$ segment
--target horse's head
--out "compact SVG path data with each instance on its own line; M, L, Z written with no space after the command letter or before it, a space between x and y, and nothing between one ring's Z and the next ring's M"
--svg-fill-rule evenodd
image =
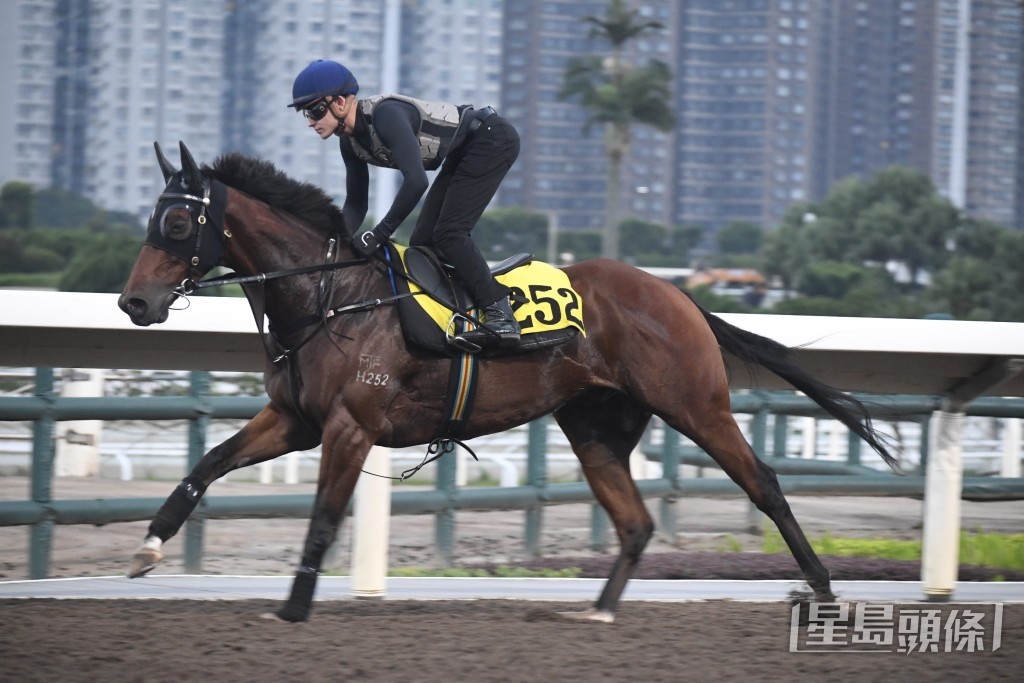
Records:
M226 199L223 185L205 177L184 144L180 143L182 170L177 170L164 155L159 145L155 143L156 155L167 186L159 197L148 224L146 240L118 302L120 308L128 314L134 324L144 326L165 321L171 304L177 297L190 291L193 284L221 261L224 250L222 230Z

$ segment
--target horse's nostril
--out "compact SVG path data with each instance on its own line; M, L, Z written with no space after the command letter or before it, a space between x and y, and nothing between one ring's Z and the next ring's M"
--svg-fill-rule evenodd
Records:
M147 311L148 305L145 300L138 298L130 298L127 302L127 312L134 316L141 316Z

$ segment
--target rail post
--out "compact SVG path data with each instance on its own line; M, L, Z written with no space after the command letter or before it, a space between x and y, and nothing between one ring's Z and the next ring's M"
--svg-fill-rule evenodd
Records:
M57 477L70 476L98 476L100 463L100 443L102 438L103 420L70 420L61 422L56 425L56 433L54 461L54 472ZM100 397L104 395L104 372L96 369L74 369L66 368L61 372L60 396L81 398Z
M767 420L769 412L768 408L762 408L753 414L750 426L751 436L751 446L758 458L764 460L767 456ZM748 500L747 505L747 521L748 533L755 535L762 534L764 515L753 502Z
M548 483L546 457L548 417L543 417L530 423L528 430L526 485L537 489L541 499ZM533 558L541 557L541 539L543 524L543 502L527 506L525 513L525 548L527 556Z
M436 513L435 522L435 544L440 562L446 567L450 567L453 563L455 552L455 510L453 500L457 490L456 479L456 471L457 465L455 457L442 457L437 461L436 480L436 489L445 494L449 501L445 508Z
M923 513L921 578L924 596L927 601L948 601L955 588L958 576L962 479L962 453L961 440L965 415L954 406L943 405L945 409L937 412L933 425L936 450L928 459L925 482Z
M1021 445L1024 420L1016 418L1006 418L1003 423L1003 456L1001 461L1000 476L1007 478L1016 478L1021 476Z
M779 458L786 457L787 451L788 425L788 418L785 414L774 413L773 438L773 448L772 453L773 457Z
M661 459L663 472L662 477L669 481L673 490L677 490L679 484L680 434L665 423L663 430L663 448ZM674 493L659 499L659 522L660 532L665 539L674 546L678 542L677 533L678 529L676 512L678 495Z
M851 431L847 435L847 464L851 466L857 466L861 465L861 454L862 440L858 435Z
M31 496L34 503L48 506L52 501L52 490L54 455L54 434L55 430L53 369L48 367L36 368L35 385L35 396L46 403L47 407L44 413L33 422L33 439L31 477ZM32 525L30 536L30 579L47 579L52 549L53 534L55 525L54 521L49 515Z
M351 561L351 589L355 598L380 598L386 596L390 530L392 483L389 477L391 470L390 448L372 446L364 464L365 473L357 481L354 498L352 527L353 531Z
M930 454L931 441L932 413L929 413L920 419L921 433L919 451L919 471L922 475L926 473Z
M184 559L186 572L194 574L202 573L202 563L206 501L201 499L200 504L186 522L184 538ZM206 452L206 434L210 420L210 407L203 405L189 421L187 468L190 473ZM190 397L198 401L205 399L209 395L210 385L210 373L203 371L192 371L190 375Z

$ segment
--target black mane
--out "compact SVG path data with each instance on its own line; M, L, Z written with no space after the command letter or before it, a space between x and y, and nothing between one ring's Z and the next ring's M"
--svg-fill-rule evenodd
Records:
M205 175L292 215L323 232L341 232L350 237L349 232L345 226L341 211L328 195L320 187L290 178L268 161L250 158L238 153L227 153L216 159L211 167L204 165L202 169Z

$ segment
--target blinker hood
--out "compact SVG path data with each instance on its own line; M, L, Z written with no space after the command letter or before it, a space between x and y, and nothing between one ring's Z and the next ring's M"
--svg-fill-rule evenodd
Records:
M197 190L189 187L190 191L204 193L209 188L209 205L202 203L202 197L173 192L172 188L180 187L180 171L174 175L161 197L149 225L145 244L164 251L189 264L191 268L204 274L219 263L225 251L223 230L227 196L227 187L216 180L205 180L202 188ZM160 224L164 213L175 206L183 206L191 214L194 228L194 236L181 240L172 239L161 232Z

